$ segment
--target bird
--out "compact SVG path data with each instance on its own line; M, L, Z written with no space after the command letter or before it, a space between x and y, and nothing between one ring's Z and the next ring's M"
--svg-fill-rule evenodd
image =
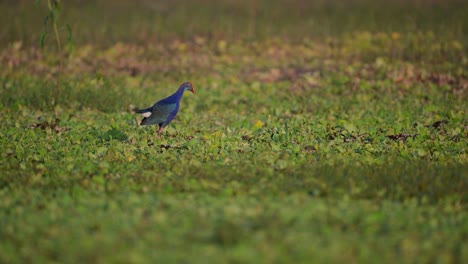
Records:
M191 82L184 82L178 89L175 93L157 102L152 106L148 108L144 109L139 109L135 110L135 112L140 114L144 117L139 125L159 125L158 136L161 139L161 134L163 130L177 115L179 111L180 106L180 102L182 98L185 91L190 91L195 95L195 89Z

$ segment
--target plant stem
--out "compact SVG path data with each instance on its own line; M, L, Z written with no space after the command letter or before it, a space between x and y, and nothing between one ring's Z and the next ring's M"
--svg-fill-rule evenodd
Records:
M57 20L55 15L54 10L56 7L52 5L52 0L48 0L48 6L50 11L52 15L52 21L58 50L59 60L59 69L55 87L54 92L52 105L54 106L58 104L59 93L60 89L60 85L63 69L63 56L62 52L61 43L59 32L57 24Z

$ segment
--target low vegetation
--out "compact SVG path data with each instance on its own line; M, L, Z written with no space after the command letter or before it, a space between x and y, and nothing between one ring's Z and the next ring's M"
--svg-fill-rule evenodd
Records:
M62 52L56 49L51 35L40 49L41 15L48 13L44 2L35 6L26 1L0 3L2 10L21 11L25 19L13 18L1 36L0 57L0 262L149 262L295 262L427 262L460 263L468 261L468 190L468 94L466 18L467 5L461 2L378 3L361 1L355 3L294 1L288 14L282 1L242 3L227 1L203 1L197 6L185 1L163 2L138 1L130 6L124 1L87 3L66 2L58 21L72 25L73 41L63 42ZM184 81L192 81L198 94L185 94L179 114L158 140L156 127L139 127L140 118L131 111L136 107L146 107L172 93Z

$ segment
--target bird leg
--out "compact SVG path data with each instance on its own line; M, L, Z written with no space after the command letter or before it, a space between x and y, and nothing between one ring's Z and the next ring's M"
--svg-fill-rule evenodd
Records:
M161 125L158 131L158 136L160 140L161 138L161 134L163 130L163 128Z

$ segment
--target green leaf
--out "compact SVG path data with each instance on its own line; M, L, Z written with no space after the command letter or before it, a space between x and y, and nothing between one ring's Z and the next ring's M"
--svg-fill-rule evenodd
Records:
M69 42L71 42L73 38L72 29L70 25L71 24L66 24L66 27L68 35L67 42L71 43Z
M113 128L105 132L101 137L101 139L108 141L112 140L113 139L121 141L124 141L128 139L128 136L123 132L115 128Z
M46 38L48 34L47 32L42 32L40 39L40 47L43 48L44 48L45 44Z

